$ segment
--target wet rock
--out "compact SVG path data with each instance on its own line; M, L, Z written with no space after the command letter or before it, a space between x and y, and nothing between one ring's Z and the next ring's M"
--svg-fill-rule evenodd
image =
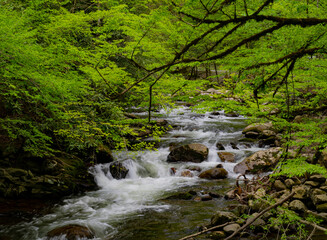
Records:
M286 185L280 180L276 180L273 185L276 190L278 191L287 189Z
M173 195L166 198L166 199L175 200L190 200L192 199L194 195L192 193L188 192L183 192L181 193L177 193Z
M187 167L188 170L193 171L201 172L202 171L201 167L197 166L191 166Z
M220 198L223 197L219 194L211 192L209 192L209 195L213 198Z
M184 145L176 148L171 151L167 158L168 163L169 162L192 162L199 163L207 159L209 151L207 147L202 144L194 143L192 144Z
M217 116L221 114L217 111L214 112L212 112L211 115Z
M209 201L213 199L213 197L208 194L203 195L201 197L201 201Z
M236 143L231 142L230 144L232 148L232 149L239 150L239 148L238 148Z
M212 215L211 222L211 226L214 226L224 224L224 223L233 221L238 218L237 217L234 213L223 211L218 211L213 217Z
M223 146L224 145L218 142L216 145L217 149L220 150L225 150L225 147Z
M290 202L289 207L291 210L302 212L304 212L308 209L307 208L303 202L299 200L292 200L294 201Z
M235 162L235 154L228 152L218 152L218 155L222 162L231 162L231 163Z
M109 169L112 176L114 178L119 180L120 179L124 179L128 173L130 171L120 162L116 161L116 162L111 163Z
M237 117L240 115L234 112L228 112L224 114L226 115L224 116L229 117ZM234 99L233 98L233 100L234 100Z
M250 138L243 138L237 141L245 143L244 142L252 143L258 141L256 139Z
M200 178L209 179L222 179L227 177L228 173L224 168L213 168L208 170L207 170L199 174L201 175L197 176Z
M54 229L47 233L47 237L49 240L52 238L58 238L64 235L65 235L65 239L69 240L84 239L93 239L94 237L94 235L91 230L86 227L77 225L66 225L68 226L59 227L55 229Z
M170 143L169 146L169 151L171 151L177 147L179 145L176 143Z
M177 170L177 169L173 167L169 169L170 175L175 175Z
M241 162L237 164L234 168L234 172L242 174L251 173L256 173L260 171L265 171L270 170L274 167L275 167L278 162L282 152L282 148L276 147L277 148L272 148L265 150L261 150L246 158Z
M226 226L223 228L224 232L225 232L229 235L233 233L239 229L240 227L240 225L236 223L235 224L231 224Z
M184 170L179 174L183 177L193 177L193 173L192 175L191 171L187 170Z

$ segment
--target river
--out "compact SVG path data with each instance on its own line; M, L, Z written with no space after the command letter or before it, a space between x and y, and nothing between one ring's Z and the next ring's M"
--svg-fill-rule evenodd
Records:
M260 148L255 144L249 145L238 142L242 137L242 129L247 125L245 119L241 117L226 117L222 110L219 115L205 114L199 114L192 112L187 106L169 111L161 110L156 116L167 120L174 128L161 138L160 146L157 151L141 151L137 152L123 151L115 152L115 158L123 163L130 170L125 180L119 180L113 179L109 171L109 164L99 164L90 169L100 190L85 193L79 196L67 198L57 205L46 215L34 218L30 221L22 222L12 226L4 228L0 232L13 239L26 240L45 240L47 232L55 228L69 224L76 224L89 227L95 234L97 239L106 240L112 239L135 240L147 240L154 239L158 240L177 239L189 234L196 232L198 227L209 223L212 215L216 210L225 209L234 202L226 200L222 197L207 201L182 200L166 198L178 192L186 192L193 190L199 195L211 192L222 195L233 185L238 174L233 173L233 169L236 163L222 163L224 168L228 171L228 179L210 181L197 178L198 172L193 171L194 177L180 177L182 170L189 166L197 166L204 170L215 166L221 162L217 154L216 142L220 142L226 147L225 151L235 153L237 163ZM167 163L167 157L169 153L169 146L172 142L180 145L190 143L201 143L209 147L209 155L208 160L201 163ZM176 175L172 175L170 171L172 167L177 169ZM238 149L232 149L231 142L237 143ZM138 113L142 115L146 113Z

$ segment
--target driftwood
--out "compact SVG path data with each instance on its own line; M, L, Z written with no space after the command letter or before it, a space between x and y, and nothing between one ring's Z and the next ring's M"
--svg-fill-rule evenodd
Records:
M265 213L274 208L282 204L292 197L293 195L294 197L295 192L292 192L292 193L283 199L276 203L270 206L262 211L255 217L251 219L245 224L231 235L228 237L223 240L229 240L252 224L253 222L259 218Z
M210 231L223 227L229 224L234 223L232 222L229 222L225 223L221 225L216 226L209 228L203 230L197 233L190 235L187 236L180 239L178 240L184 240L197 236Z

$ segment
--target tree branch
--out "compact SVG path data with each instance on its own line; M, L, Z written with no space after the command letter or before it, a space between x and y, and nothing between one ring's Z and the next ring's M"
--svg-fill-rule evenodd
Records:
M204 233L220 228L232 223L234 222L228 222L226 223L225 223L221 225L216 226L203 230L200 232L184 237L178 240L186 240L193 237L198 236Z
M236 231L233 234L223 240L227 240L231 239L239 233L245 229L249 226L256 220L262 216L264 214L274 208L280 205L281 205L289 199L295 195L295 192L292 192L292 193L283 199L276 203L270 206L262 211L256 216L250 219L249 220L249 221Z

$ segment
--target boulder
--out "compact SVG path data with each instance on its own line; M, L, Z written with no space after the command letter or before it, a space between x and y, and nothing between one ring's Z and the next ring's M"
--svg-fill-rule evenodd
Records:
M201 167L197 166L190 166L186 167L188 170L193 171L201 172L202 171Z
M203 194L205 195L201 195L201 201L209 201L213 199L212 195L211 197L210 194Z
M278 191L282 190L286 190L287 188L285 184L280 180L276 180L273 185L276 190Z
M211 221L211 226L214 226L224 224L224 223L233 221L238 218L237 217L234 213L230 212L223 211L219 211L214 215L212 216Z
M110 164L109 170L113 178L117 179L121 179L125 178L128 173L129 170L120 162L117 161Z
M233 162L231 163L235 162L235 154L228 152L218 152L218 155L222 162Z
M194 197L194 193L191 191L187 192L176 193L173 195L166 198L166 199L177 200L190 200Z
M216 116L220 115L220 113L221 112L215 111L210 114Z
M266 225L266 222L260 217L261 218L257 218L252 224L251 222L251 226L256 227L254 228L258 227L262 227ZM247 219L246 223L248 224L251 221L256 217L257 217L259 213L254 213Z
M307 208L303 202L299 200L292 200L294 201L290 202L289 207L291 210L302 212L304 212L308 209Z
M199 174L201 175L197 176L200 178L209 179L222 179L227 177L228 173L224 168L213 168L208 170L207 170Z
M295 182L291 179L286 179L285 182L286 187L289 188L290 188L295 185Z
M114 160L114 158L111 151L108 146L102 145L101 145L97 147L95 156L96 158L96 163L100 164L113 162Z
M232 224L230 224L226 226L223 228L224 232L226 232L228 235L233 233L239 229L240 227L240 225L236 223Z
M296 185L292 187L292 191L296 192L294 193L296 194L292 197L295 199L303 200L308 198L309 197L309 193L311 188L309 186L301 185Z
M225 112L225 116L228 117L237 117L240 115L235 112ZM233 99L227 99L230 100L235 100Z
M270 170L274 167L275 167L278 162L282 152L282 148L278 147L274 147L276 148L272 148L265 150L261 150L246 158L241 162L237 164L234 168L234 172L242 174L251 173L256 173L260 171L266 171Z
M268 130L272 130L273 128L273 127L272 123L254 123L244 128L245 129L241 132L246 135L247 132L256 132L260 134L264 133L263 132L263 131Z
M72 225L74 224L70 225L69 225L56 228L47 233L47 239L53 239L51 238L62 239L60 237L65 235L65 239L69 240L84 239L92 239L95 237L91 230L86 227L78 225Z
M323 194L316 195L312 194L310 195L311 199L315 206L316 205L326 203L327 203L327 194L325 193Z
M174 148L170 153L167 158L168 163L169 162L192 162L199 163L207 159L209 151L209 150L205 145L196 143L192 143L194 144L189 144Z
M230 144L233 150L234 149L239 150L239 148L238 148L236 143L231 142Z
M316 182L322 183L326 182L326 177L322 175L318 174L316 174L311 176L310 175L309 180Z
M308 185L312 187L317 187L321 184L319 182L313 181L307 181L306 180L305 185Z
M193 175L191 171L189 170L184 170L179 174L183 177L193 177Z
M326 212L327 210L327 203L322 203L324 204L320 204L316 206L317 211L320 212Z
M220 150L225 150L225 147L223 146L224 145L218 142L216 145L217 149Z

